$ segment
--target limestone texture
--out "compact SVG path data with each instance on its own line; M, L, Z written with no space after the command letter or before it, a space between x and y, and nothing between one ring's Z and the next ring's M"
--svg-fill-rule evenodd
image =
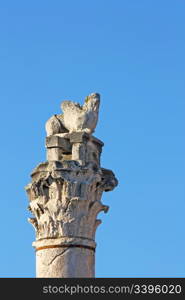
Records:
M33 244L36 251L36 276L48 278L95 277L95 251L96 247L95 238L96 228L102 221L96 218L100 211L108 212L108 206L102 204L101 199L103 192L111 191L117 186L118 182L112 171L101 167L100 160L103 144L104 143L92 135L97 123L100 100L100 95L95 93L86 97L83 107L71 101L65 101L62 103L63 115L56 115L51 117L46 124L46 129L47 135L46 139L47 161L40 164L31 173L32 182L25 187L29 198L29 204L28 208L34 217L28 219L35 229L36 233L36 240Z

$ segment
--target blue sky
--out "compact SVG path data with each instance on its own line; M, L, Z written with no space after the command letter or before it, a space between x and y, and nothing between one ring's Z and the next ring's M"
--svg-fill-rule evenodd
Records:
M29 174L36 165L45 160L45 122L52 114L59 113L61 100L68 99L81 102L91 92L100 92L101 98L100 118L95 135L105 142L102 157L102 166L113 170L119 180L119 186L112 192L103 194L103 203L110 206L109 214L99 214L103 222L97 230L96 277L185 277L185 129L184 125L185 101L185 57L184 18L185 2L181 0L114 0L87 0L23 1L0 0L0 86L1 116L0 120L1 136L0 156L1 160L1 220L0 277L35 277L35 254L31 244L34 239L34 230L27 221L29 214L26 209L28 200L23 187L30 181Z

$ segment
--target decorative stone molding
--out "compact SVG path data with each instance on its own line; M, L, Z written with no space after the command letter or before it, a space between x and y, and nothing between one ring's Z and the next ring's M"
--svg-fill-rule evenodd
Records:
M118 182L112 171L100 167L100 157L102 150L103 142L91 135L97 123L100 98L99 94L92 94L86 98L85 104L82 107L78 104L68 101L63 102L62 107L65 115L52 116L46 123L47 136L46 138L47 162L42 163L35 168L31 174L32 182L26 186L26 190L30 201L29 209L34 216L28 220L34 226L36 233L36 240L33 244L36 250L37 264L37 277L94 277L94 252L96 247L95 238L96 228L102 222L96 218L100 211L108 212L108 206L101 204L101 198L103 191L112 191ZM73 261L72 266L70 261Z

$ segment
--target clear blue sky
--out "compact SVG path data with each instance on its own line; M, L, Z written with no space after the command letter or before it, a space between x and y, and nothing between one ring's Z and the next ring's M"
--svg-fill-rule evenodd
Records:
M1 110L0 126L1 130L1 146L0 150L1 164L1 218L0 277L35 277L35 255L31 244L34 239L34 230L27 221L27 197L23 187L30 182L29 174L36 165L45 160L45 122L52 114L60 113L60 102L65 99L82 102L87 94L98 91L102 97L99 123L95 135L105 142L102 157L102 167L113 169L119 180L119 187L112 192L103 194L103 202L111 207L109 213L98 215L104 221L97 230L96 277L185 277L185 106L185 36L185 2L181 0L95 0L18 1L0 0L0 88Z

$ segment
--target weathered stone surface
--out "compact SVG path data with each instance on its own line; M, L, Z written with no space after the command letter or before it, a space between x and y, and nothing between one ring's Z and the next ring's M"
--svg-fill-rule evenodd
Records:
M47 159L49 161L53 161L57 160L61 161L68 160L72 160L79 161L80 165L84 165L90 163L95 165L100 166L100 157L102 150L103 142L93 136L82 131L78 132L64 133L46 137Z
M52 147L54 148L48 148L47 151L47 160L50 161L63 160L63 152L62 148L56 147Z
M89 135L86 133L82 131L78 131L80 132L73 132L69 135L70 137L70 142L73 143L84 143L89 139Z
M62 148L63 152L70 153L71 153L71 144L69 140L68 139L57 136L49 136L47 137L46 138L46 147L48 148L57 147Z
M55 135L51 136L46 137L47 158L48 161L62 160L67 158L65 156L67 153L68 155L72 153L72 145L68 139L64 137L60 137ZM71 157L70 158L71 160Z
M63 115L55 115L51 117L46 123L46 128L47 136L49 136L60 133L65 133L69 131L64 127L63 122Z
M85 165L86 159L86 145L83 143L74 143L72 149L72 159L77 161L81 164L79 165Z
M98 119L99 106L100 102L100 98L99 94L92 94L87 97L83 106L81 106L77 103L71 102L73 101L64 101L62 104L62 109L64 113L63 118L65 128L66 128L71 132L80 131L84 131L88 133L92 133L94 130L96 126Z
M30 221L36 229L36 233L37 239L50 238L57 238L65 236L72 236L93 239L95 238L95 231L97 226L96 217L98 213L102 210L106 212L108 208L101 203L101 196L103 191L109 188L107 181L103 172L99 169L98 171L75 164L72 161L65 165L61 163L56 164L51 162L45 165L45 170L40 164L37 171L37 168L32 175L33 183L27 186L27 191L30 201L29 210L34 214L35 218L31 218ZM111 184L114 181L110 179Z
M55 248L51 249L44 249L36 252L36 277L55 278L91 278L95 276L95 255L94 251L86 249L80 248Z
M94 269L95 261L95 253L96 243L92 240L83 238L73 237L62 237L64 238L47 239L39 240L33 243L33 246L37 249L41 249L36 252L36 277L52 277L56 278L83 277L87 278L95 276L95 267ZM90 248L84 248L83 249L83 245ZM82 247L79 247L80 244Z
M34 169L31 175L33 181L26 188L30 202L29 209L35 217L29 219L30 223L34 226L36 233L36 240L33 244L36 250L37 277L95 277L94 269L95 251L96 246L95 239L96 228L102 222L96 218L100 211L108 212L108 206L102 205L101 198L103 191L111 191L118 183L113 172L100 166L100 157L102 150L103 142L91 135L96 126L100 99L98 94L92 94L86 98L85 104L81 106L70 101L63 102L62 107L64 114L51 117L46 124L47 136L46 140L47 156L48 161L40 164Z
M48 120L46 124L46 128L47 136L54 135L59 133L84 131L85 132L90 133L94 132L98 119L99 108L100 102L100 95L96 93L87 96L84 104L82 107L80 104L69 101L63 101L61 105L62 111L63 109L63 114L59 115L54 115Z

